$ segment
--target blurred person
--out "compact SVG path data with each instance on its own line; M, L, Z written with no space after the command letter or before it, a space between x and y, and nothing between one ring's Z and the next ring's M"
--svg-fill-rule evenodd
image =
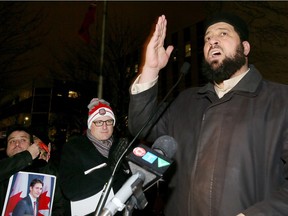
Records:
M18 202L15 207L12 214L14 216L24 216L22 215L38 216L38 210L39 204L38 200L42 192L43 188L43 182L39 179L33 179L30 184L29 189L29 194Z
M90 197L100 192L111 177L114 167L120 155L121 155L127 144L125 139L116 137L113 133L116 120L114 113L109 103L103 99L93 98L88 106L89 112L88 111L87 129L86 134L72 137L65 144L63 148L60 164L60 183L64 194L71 202L83 200ZM129 176L128 171L124 166L120 166L118 170L115 173L115 177L112 186L114 193L121 187ZM95 210L96 208L98 202L95 202Z
M46 161L47 162L49 161L51 154L50 155L51 149L51 143L46 141L46 143L45 143L38 137L34 134L33 135L33 139L34 143L36 143L40 148L40 152L39 159L42 159Z
M179 145L176 155L177 169L170 183L171 195L166 205L165 216L234 216L238 215L255 216L283 216L288 214L288 190L287 173L288 151L288 89L287 85L279 84L265 80L254 65L248 63L248 56L251 48L248 39L249 33L247 25L240 17L227 13L217 13L206 20L205 24L203 73L209 81L205 86L189 88L180 93L161 116L156 116L157 121L152 126L151 130L147 133L149 128L143 131L141 137L148 134L147 139L151 141L162 135L166 134L175 138ZM153 35L149 39L145 51L140 74L135 80L130 89L130 100L128 121L130 132L135 135L146 122L150 115L158 110L157 103L159 71L166 66L173 49L172 44L164 48L164 41L166 36L167 20L163 14L158 19Z
M40 156L46 151L40 147L37 143L33 141L33 135L31 131L27 128L20 125L15 125L10 128L7 132L6 141L6 153L8 157L0 160L1 173L0 171L0 209L3 209L5 199L5 195L7 190L9 179L10 177L20 171L32 172L39 173L49 174L57 176L58 174L58 168L48 161L46 156ZM56 186L52 211L53 215L65 215L65 200L60 189L60 186L56 184ZM46 149L48 148L46 145Z

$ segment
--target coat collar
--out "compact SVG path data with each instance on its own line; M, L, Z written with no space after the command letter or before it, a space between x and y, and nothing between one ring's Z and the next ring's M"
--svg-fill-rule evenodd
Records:
M250 66L249 64L250 70L239 82L230 92L236 92L240 94L257 95L257 90L259 87L263 78L261 74L259 72L255 67L255 66L251 64ZM209 83L202 87L198 90L198 94L203 95L204 95L210 92L211 93L212 92L216 94L214 87L215 86L211 83Z

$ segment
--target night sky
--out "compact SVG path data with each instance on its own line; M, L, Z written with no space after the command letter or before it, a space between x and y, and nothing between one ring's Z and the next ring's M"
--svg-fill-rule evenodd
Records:
M42 10L46 18L41 26L44 30L48 30L49 34L44 38L40 47L29 53L29 57L30 61L37 62L37 66L35 66L24 73L21 81L26 78L37 76L45 77L49 71L49 67L58 67L53 56L62 56L66 43L79 43L80 38L77 34L90 3L89 1L75 2L77 1L49 2L22 2L28 5L32 11L37 11ZM144 2L130 1L123 2L121 1L107 1L108 10L107 15L107 19L117 22L117 17L122 17L133 23L144 30L138 34L148 35L148 30L159 15L165 14L168 20L168 34L172 32L181 31L186 27L194 24L205 18L207 12L203 2L183 1L185 2L169 1L163 1L159 2L149 1ZM283 38L277 38L275 39L267 36L267 32L271 34L274 30L263 31L263 33L251 35L252 40L257 42L264 38L262 44L254 45L253 43L252 49L256 48L258 52L264 55L254 59L259 67L268 70L266 77L286 83L288 83L287 71L282 63L288 64L287 50L288 42L284 41L280 45L276 44L277 40L282 42ZM276 9L276 13L264 11L267 17L267 21L273 24L276 21L285 28L282 33L288 31L287 27L288 17L278 15ZM96 25L96 23L102 22L102 14L101 10L103 2L97 1L96 19L95 25L90 28L91 34L94 34L96 30L99 31ZM269 71L275 68L274 64L269 63L270 57L276 56L270 53L273 51L281 55L281 63L275 63L276 66L282 65L273 74ZM251 32L257 31L261 32L261 23L251 22L249 27L253 30ZM282 10L287 11L287 2L279 2L274 4ZM257 2L246 4L250 10L255 11L252 7L258 7ZM272 37L278 37L275 33ZM273 47L270 47L272 43Z
M173 29L181 28L186 25L191 25L191 20L195 20L195 17L199 19L199 15L194 15L199 13L203 10L200 8L202 4L198 2L140 2L108 2L107 3L108 10L107 15L107 19L113 19L113 17L125 17L129 22L133 22L142 26L146 30L148 25L150 27L158 16L162 14L165 14L168 20L168 30ZM79 37L77 33L80 27L86 12L89 6L89 2L83 1L85 2L31 2L29 3L34 10L38 10L42 9L44 14L48 14L42 27L49 29L49 34L43 42L42 50L43 47L48 54L61 51L63 42L69 42L78 41ZM96 19L101 19L102 23L102 2L97 3L101 5L97 9ZM97 27L92 25L90 30L92 35L96 28ZM149 32L143 33L148 35Z

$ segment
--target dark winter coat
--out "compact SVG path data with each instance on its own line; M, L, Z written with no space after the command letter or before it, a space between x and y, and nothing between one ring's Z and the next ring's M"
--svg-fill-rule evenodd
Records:
M24 151L14 155L13 157L9 157L5 158L0 161L0 208L3 212L4 203L6 195L9 179L12 175L20 171L24 171L31 172L49 174L58 176L58 169L53 163L42 160L37 159L33 160L31 155L28 151ZM66 201L63 197L60 187L57 182L53 201L52 212L53 216L61 216L65 215L66 209Z
M178 143L177 158L177 171L171 183L173 192L166 208L166 216L234 216L242 212L247 216L273 216L288 215L288 184L287 179L288 145L288 86L265 81L252 64L250 70L232 90L219 100L216 94L213 85L209 84L200 88L190 88L181 93L165 112L149 135L153 139L165 134L174 137ZM129 114L129 128L132 134L136 134L149 117L157 108L157 85L137 95L131 95Z
M75 201L87 198L101 191L110 178L115 164L114 162L119 155L117 156L111 152L120 150L117 147L117 141L116 139L112 146L109 155L109 159L100 154L100 153L89 139L85 136L78 136L74 137L64 145L63 152L61 157L60 168L60 184L65 196L71 201ZM115 174L114 179L112 186L114 193L123 185L129 176L128 174L123 171L123 167L121 165L119 169ZM90 173L85 175L84 172L103 163L107 163L107 166L95 170ZM95 210L97 204L95 202ZM113 159L112 156L115 156Z

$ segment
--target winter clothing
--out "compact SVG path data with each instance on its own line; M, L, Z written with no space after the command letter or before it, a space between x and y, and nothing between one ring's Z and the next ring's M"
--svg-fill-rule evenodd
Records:
M115 116L111 107L109 103L103 99L93 98L88 105L89 112L88 113L88 119L87 121L88 129L91 129L91 125L94 120L102 116L107 116L111 117L114 121L113 126L115 126L116 121Z
M74 137L65 144L63 149L63 153L60 164L60 183L65 196L71 201L75 201L87 198L101 191L106 183L107 183L112 173L114 162L112 164L112 161L117 159L111 157L113 150L118 151L120 146L117 146L118 140L116 139L113 144L110 150L109 158L107 158L101 154L87 136L77 136L79 137ZM129 176L123 170L121 166L120 167L114 176L114 180L112 186L114 193L121 187ZM92 168L105 163L108 165L85 174L85 172ZM95 209L97 204L95 203Z
M148 135L151 142L161 135L169 135L175 138L178 143L178 148L176 157L177 171L171 183L172 195L166 207L166 216L234 216L242 212L246 216L279 216L288 214L288 184L287 180L288 144L288 86L271 82L264 80L254 66L250 64L250 70L234 88L220 99L215 93L214 86L210 83L203 87L187 89L180 94L164 113ZM131 96L129 111L129 128L131 133L135 135L140 129L151 114L157 110L157 84L151 88L141 93ZM144 129L142 136L148 133Z
M8 157L1 160L0 163L1 170L0 173L0 209L4 210L3 209L5 198L9 180L11 176L19 171L31 172L49 174L57 176L58 174L58 169L53 163L42 160L37 160L39 159L32 160L31 154L27 150L16 154L12 157ZM65 206L67 201L64 199L59 186L56 183L56 187L55 191L53 204L52 208L52 212L53 216L65 216Z
M206 32L209 26L219 22L224 22L229 24L233 26L236 31L239 35L240 39L243 41L247 41L249 37L249 32L248 27L245 21L239 17L234 14L225 12L218 12L220 13L215 13L205 20L204 27L204 32Z

